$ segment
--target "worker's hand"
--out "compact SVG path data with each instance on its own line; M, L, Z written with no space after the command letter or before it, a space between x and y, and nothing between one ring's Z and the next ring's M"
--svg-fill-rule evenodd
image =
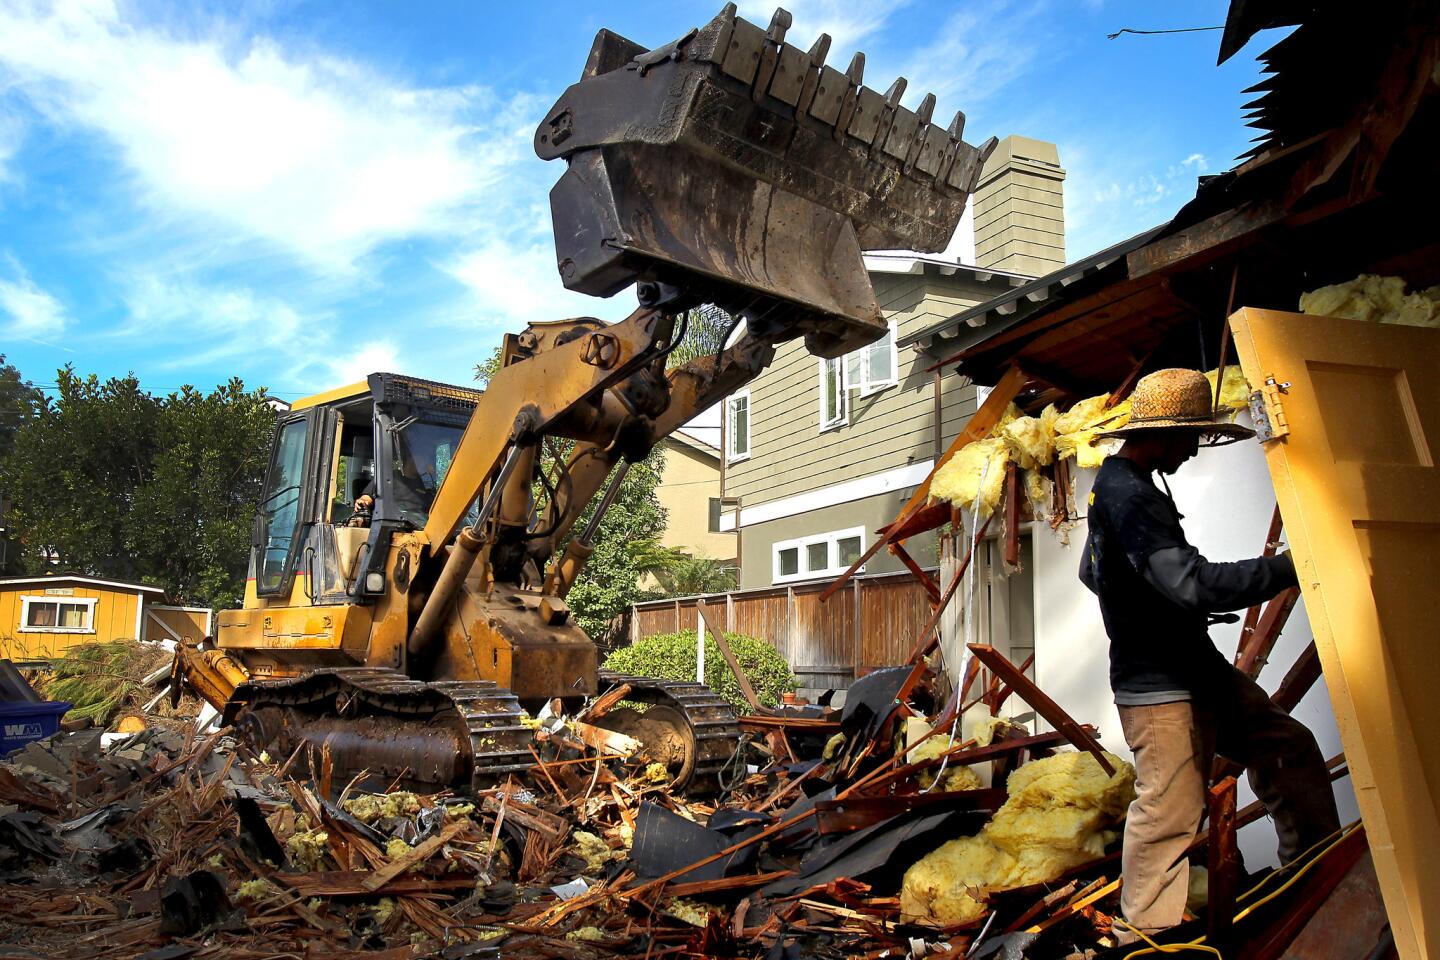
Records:
M364 494L357 498L354 504L354 510L357 512L373 512L374 501L373 497L367 494Z

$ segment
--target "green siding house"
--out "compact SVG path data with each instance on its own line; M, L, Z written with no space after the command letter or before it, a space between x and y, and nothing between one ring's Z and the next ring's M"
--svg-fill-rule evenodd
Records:
M959 259L899 252L870 254L865 261L891 330L882 340L842 358L824 361L810 355L799 340L780 346L768 370L725 401L722 422L723 495L732 509L721 518L721 530L738 530L741 590L833 578L864 552L876 528L891 520L976 408L975 388L963 379L930 369L952 354L944 337L916 337L975 305L995 298L1064 263L1062 171L1054 145L1016 136L1004 139L988 162L964 224ZM937 565L935 540L929 535L910 541L910 554L925 567ZM867 562L866 574L903 570L897 559L883 551Z

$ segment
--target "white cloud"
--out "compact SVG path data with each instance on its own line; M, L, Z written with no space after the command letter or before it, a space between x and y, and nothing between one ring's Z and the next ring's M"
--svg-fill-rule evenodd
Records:
M455 230L463 212L499 183L504 170L527 151L536 105L525 95L506 103L485 89L415 89L345 59L320 55L302 56L267 38L228 43L224 37L181 38L156 28L132 26L108 0L60 0L50 7L0 1L0 76L53 123L98 133L114 145L146 204L164 217L187 216L228 224L243 237L261 238L327 269L343 269L388 239Z
M36 286L12 259L9 264L17 275L14 280L0 279L0 333L9 338L36 341L45 341L61 336L69 321L65 309L55 297Z
M605 300L565 290L560 284L555 264L555 253L548 236L527 241L492 240L458 255L441 267L469 290L471 299L465 308L471 320L482 325L495 325L507 331L518 331L530 322L562 319L580 316L597 316L611 321L629 315L636 305L633 293L623 291Z
M909 81L904 102L915 106L928 92L937 94L937 106L933 121L942 126L948 125L956 110L970 111L996 95L1028 69L1037 53L1045 47L1044 21L1039 15L1039 7L1016 8L1005 0L992 0L981 3L969 3L952 15L934 33L935 40L906 56L899 73ZM869 77L870 85L884 91L893 78L877 75ZM986 137L973 133L967 139L978 142Z
M329 382L337 385L356 382L376 372L404 372L398 347L390 339L361 344L355 349L325 360L329 375Z
M16 119L0 111L0 185L14 179L15 175L11 167L11 162L19 148L20 142L23 132L21 125Z
M1178 162L1167 162L1136 149L1121 161L1112 155L1103 156L1104 164L1097 166L1092 161L1094 153L1081 143L1061 143L1061 155L1068 172L1066 185L1067 255L1073 261L1165 221L1194 196L1197 176L1207 170L1207 160L1201 153L1191 153Z
M882 28L892 14L910 0L790 0L782 5L793 14L792 32L787 38L789 43L807 50L820 33L829 33L833 42L827 63L843 71L848 64L859 43ZM742 0L738 5L740 15L766 30L777 5L773 0Z

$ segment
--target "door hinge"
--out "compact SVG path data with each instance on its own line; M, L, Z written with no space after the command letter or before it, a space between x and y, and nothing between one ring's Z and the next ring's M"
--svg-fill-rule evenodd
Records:
M1291 385L1290 381L1278 382L1275 377L1269 376L1258 390L1253 391L1249 397L1249 407L1257 439L1262 443L1268 442L1288 435L1290 431L1282 400L1282 394L1286 393Z

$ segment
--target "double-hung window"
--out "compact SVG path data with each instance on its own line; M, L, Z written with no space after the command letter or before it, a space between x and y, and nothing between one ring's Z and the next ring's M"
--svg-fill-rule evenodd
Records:
M49 597L22 596L22 614L20 632L49 632L94 633L94 611L96 600L91 598L77 598L57 599Z
M726 418L726 458L728 463L734 463L750 456L750 395L748 390L731 395L726 400L725 406Z
M843 425L848 421L848 400L845 379L844 357L819 360L820 404L820 423L822 431Z
M848 388L859 392L862 397L872 394L898 383L896 336L895 320L889 320L886 334L878 340L847 355L845 371Z
M778 583L838 575L848 569L864 552L864 527L857 527L778 542L772 546L773 582Z
M818 361L820 430L825 431L848 423L850 410L849 392L857 391L862 398L877 393L899 382L895 321L890 320L884 336L875 342L838 358Z

